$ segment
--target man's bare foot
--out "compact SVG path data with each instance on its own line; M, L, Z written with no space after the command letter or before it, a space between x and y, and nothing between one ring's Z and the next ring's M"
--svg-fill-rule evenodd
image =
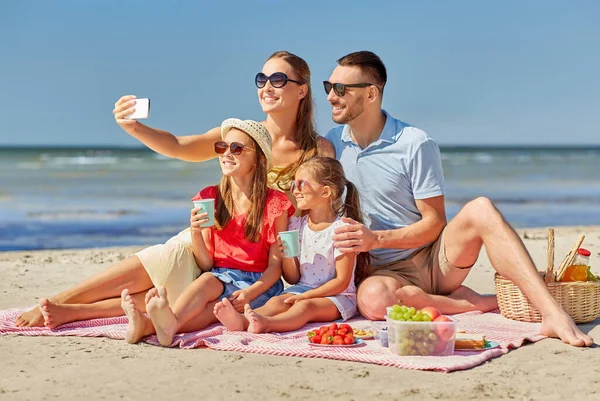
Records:
M44 318L38 305L37 307L30 310L21 314L15 321L15 327L44 327Z
M591 346L594 342L593 338L585 334L579 330L571 318L565 312L559 312L557 314L543 317L540 331L542 335L549 337L561 339L564 343L579 347L586 346Z
M45 298L41 298L39 302L39 309L43 317L45 326L51 329L58 327L64 324L79 320L80 305L72 304L57 304L52 302Z
M222 301L215 304L213 312L219 321L230 331L243 331L246 325L246 321L243 315L236 311L231 303L227 298L223 298Z
M168 301L165 287L159 287L149 290L146 296L146 308L156 332L160 344L164 346L169 346L172 342L174 336L178 329L178 324L177 319L170 307Z
M128 319L128 324L125 335L125 340L132 345L138 342L146 335L145 331L148 319L146 317L137 307L134 300L130 295L128 289L124 289L121 295L121 306Z
M497 299L496 295L482 295L473 290L468 287L461 285L455 290L449 294L449 297L455 299L465 299L473 305L474 305L475 309L483 312L487 312L498 309Z
M244 315L247 320L249 324L247 330L248 332L255 333L263 333L267 332L268 318L259 314L253 310L251 308L247 303L244 309Z

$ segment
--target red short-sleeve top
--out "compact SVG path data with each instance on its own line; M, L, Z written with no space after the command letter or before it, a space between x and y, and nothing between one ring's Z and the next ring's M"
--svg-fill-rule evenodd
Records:
M248 241L245 237L246 214L235 215L223 229L219 230L212 227L207 245L209 252L213 254L214 266L218 267L235 269L252 272L263 272L267 269L270 246L276 241L274 222L276 218L284 213L289 217L294 214L295 209L285 194L279 191L268 189L261 237L257 243ZM200 191L192 200L209 199L215 199L215 209L218 192L218 186L211 186Z

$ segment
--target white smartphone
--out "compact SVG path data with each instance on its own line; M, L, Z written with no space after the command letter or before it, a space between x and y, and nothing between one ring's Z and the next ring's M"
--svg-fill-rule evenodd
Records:
M150 99L146 98L139 98L135 99L135 103L136 102L134 106L135 110L132 114L126 117L126 119L144 119L148 118L150 109Z

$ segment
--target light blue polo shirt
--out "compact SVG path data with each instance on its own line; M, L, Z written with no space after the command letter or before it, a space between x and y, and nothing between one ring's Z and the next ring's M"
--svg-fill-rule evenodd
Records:
M329 131L325 136L335 147L336 157L342 164L347 179L354 183L359 192L365 224L373 230L386 230L402 228L419 221L422 217L416 205L415 199L424 199L444 195L444 180L439 147L425 132L394 118L383 110L386 117L386 123L379 139L362 150L352 139L349 125L337 127ZM371 251L375 266L406 259L419 249L375 249Z

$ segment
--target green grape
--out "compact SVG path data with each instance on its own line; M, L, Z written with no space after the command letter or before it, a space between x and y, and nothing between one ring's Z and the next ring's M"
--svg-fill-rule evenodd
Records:
M413 316L408 312L407 312L403 314L403 318L405 318L402 320L411 320L409 319Z
M426 322L430 322L431 320L431 316L427 314L423 314L422 317L422 321Z
M416 311L417 310L413 307L409 307L411 308L408 308L408 312L410 315L411 316L415 315Z
M416 315L413 315L411 318L412 321L419 321L420 318Z
M439 338L438 337L435 333L431 332L428 334L428 338L433 341L435 341Z
M400 314L394 311L392 311L390 317L394 320L403 320L403 316Z
M406 305L402 305L400 308L402 312L402 313L406 313L408 311L408 307Z
M422 317L424 316L421 311L417 311L415 315L413 316L416 317L416 321L422 321Z
M400 312L402 311L400 305L396 304L394 306L393 304L392 310L395 312Z

